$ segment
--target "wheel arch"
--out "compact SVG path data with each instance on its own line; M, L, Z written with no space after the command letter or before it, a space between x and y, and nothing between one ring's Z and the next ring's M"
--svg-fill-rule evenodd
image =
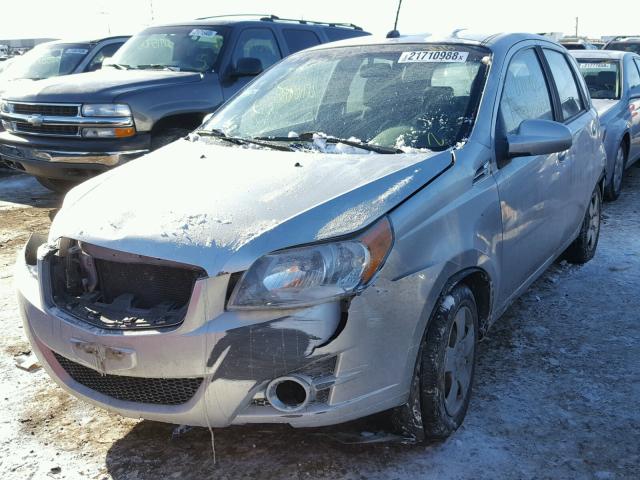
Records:
M155 135L170 128L177 128L193 130L200 125L207 114L206 112L184 112L186 113L173 114L165 116L155 122L151 130L151 135Z

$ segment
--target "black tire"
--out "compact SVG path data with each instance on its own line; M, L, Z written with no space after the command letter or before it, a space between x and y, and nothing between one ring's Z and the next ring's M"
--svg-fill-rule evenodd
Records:
M35 177L36 179L41 185L50 190L60 194L65 194L72 188L80 182L76 182L67 180L57 179L42 177Z
M612 172L610 172L609 178L605 187L604 196L605 200L610 201L615 201L620 195L622 188L622 182L627 160L627 150L626 145L623 141L619 146L616 152L616 156Z
M152 135L151 142L151 150L155 150L171 143L189 134L191 130L187 129L179 128L169 128L161 131Z
M410 397L407 404L397 408L392 415L395 428L402 434L418 441L425 439L442 440L451 435L463 423L470 401L475 370L477 341L479 332L477 307L473 293L465 284L459 284L440 299L422 342L415 369ZM453 365L465 374L457 379L450 369ZM463 355L455 354L452 363L451 356L461 341Z
M596 251L599 239L601 220L602 194L598 185L593 192L587 208L579 235L567 249L564 254L564 259L571 263L578 264L583 264L592 259Z

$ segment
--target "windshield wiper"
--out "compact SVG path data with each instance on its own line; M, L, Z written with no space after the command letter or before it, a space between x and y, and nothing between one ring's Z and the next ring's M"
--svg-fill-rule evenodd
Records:
M297 142L301 141L306 142L310 142L317 138L317 139L326 141L328 143L336 144L340 143L357 148L382 154L393 154L406 153L402 150L394 147L387 147L361 141L321 135L317 132L305 132L297 136L289 137L279 137L273 136L255 137L254 140L264 140L286 142Z
M113 67L120 70L129 70L133 68L130 65L114 63L110 63L105 65L107 67Z
M176 66L171 65L157 64L144 64L140 65L137 65L132 68L143 70L149 69L162 70L176 71L180 71L180 68Z
M260 141L256 139L248 139L240 137L228 136L221 130L217 129L200 129L195 131L196 134L202 136L209 136L213 137L238 145L252 144L281 151L288 151L286 152L296 151L292 148L287 146L278 145L271 143Z

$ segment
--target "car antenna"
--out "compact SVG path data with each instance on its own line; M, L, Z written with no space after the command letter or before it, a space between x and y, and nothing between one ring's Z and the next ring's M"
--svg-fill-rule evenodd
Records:
M394 27L391 31L387 33L386 38L396 38L400 37L400 33L397 29L397 27L399 16L400 11L402 3L402 0L399 0L395 19Z

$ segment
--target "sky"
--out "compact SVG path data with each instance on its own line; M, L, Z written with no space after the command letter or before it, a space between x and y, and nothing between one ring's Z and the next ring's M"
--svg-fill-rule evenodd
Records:
M274 14L282 17L354 23L375 34L384 34L392 28L398 0L272 0L268 1L250 0L59 0L1 0L0 5L0 38L24 38L43 37L83 39L111 34L133 33L150 24L187 20L202 16L238 13ZM538 0L530 1L474 0L435 2L424 0L403 0L398 29L403 33L445 32L460 28L481 32L515 31L538 32L562 32L573 35L575 27L575 17L579 16L579 34L594 37L606 35L640 34L640 9L634 0L617 0L606 7L606 2L590 0Z

